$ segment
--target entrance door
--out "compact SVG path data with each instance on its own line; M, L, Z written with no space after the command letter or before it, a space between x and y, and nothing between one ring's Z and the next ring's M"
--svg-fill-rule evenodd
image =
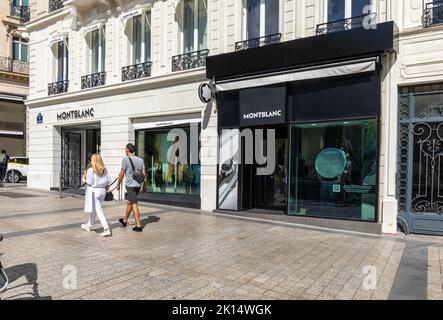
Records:
M262 167L266 167L266 165L261 165L257 164L254 157L254 164L245 164L245 142L242 143L242 154L243 158L242 165L242 210L255 209L261 209L286 212L287 206L287 195L288 151L287 128L283 127L277 128L268 128L275 130L275 146L274 150L266 150L267 144L267 138L266 129L264 129L264 137L263 141L264 155L269 157L272 153L275 158L275 167L272 173L268 175L258 175L256 170ZM254 142L254 154L255 156L255 130L253 130Z
M62 181L64 187L75 188L79 188L81 185L81 142L82 138L81 133L69 132L63 132L62 137L62 161L61 165L62 173Z
M399 152L400 162L398 175L399 222L405 224L409 232L425 234L443 235L443 100L443 89L441 92L421 93L418 86L411 91L400 96L400 134Z

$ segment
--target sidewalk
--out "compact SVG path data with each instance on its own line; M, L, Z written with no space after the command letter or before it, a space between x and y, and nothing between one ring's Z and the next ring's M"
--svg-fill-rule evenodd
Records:
M0 232L6 236L0 247L1 260L11 280L9 291L0 295L1 299L396 299L443 299L442 283L443 239L435 237L407 236L375 236L274 224L222 216L194 210L147 204L140 207L145 231L141 234L117 226L125 205L121 202L105 203L105 212L114 229L112 238L100 238L99 231L87 233L79 228L88 219L82 210L83 202L81 197L68 196L60 200L57 193L30 190L20 186L0 189ZM378 283L370 282L374 275Z

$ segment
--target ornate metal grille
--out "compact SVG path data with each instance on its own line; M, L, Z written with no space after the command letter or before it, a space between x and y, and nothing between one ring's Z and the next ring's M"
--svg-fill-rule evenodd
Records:
M142 63L125 67L122 68L122 79L123 83L125 81L137 79L149 77L151 76L152 62L144 62L146 63Z
M97 87L97 86L101 86L105 85L106 79L106 72L98 72L100 73L96 73L84 76L81 77L81 89Z
M0 57L0 70L17 73L25 74L29 74L29 63L27 62L17 60L13 60L9 58L4 57Z
M49 0L49 12L52 12L61 8L64 7L63 2L63 0Z
M398 185L399 210L401 214L412 215L412 218L424 215L438 215L443 217L443 84L432 87L428 86L403 88L400 95L399 116Z
M236 42L235 45L235 50L237 51L249 49L259 47L265 46L270 44L279 43L281 40L282 35L283 34L279 33L277 34L269 35L264 37L256 38L243 41Z
M54 83L48 84L48 95L53 95L57 94L64 93L68 92L69 81L67 80L63 81L55 82Z
M425 27L429 27L434 25L443 24L443 1L433 1L435 2L427 3L424 11L423 22Z
M62 181L64 187L75 188L79 188L81 185L81 134L77 133L69 132L63 132L62 151L62 165L61 169Z
M354 29L361 28L369 28L374 25L375 25L376 21L376 13L371 13L369 14L353 17L347 19L339 20L317 25L316 35L319 35L336 32Z
M174 72L178 71L182 71L196 68L206 66L206 57L208 56L209 50L205 49L206 50L202 50L175 56L172 57L172 71Z

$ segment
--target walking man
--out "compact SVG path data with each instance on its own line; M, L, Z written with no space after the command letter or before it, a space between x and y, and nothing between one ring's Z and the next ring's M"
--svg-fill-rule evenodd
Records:
M135 155L136 146L130 143L125 148L126 157L123 159L121 169L118 180L118 185L117 190L120 190L120 185L125 177L125 186L127 191L125 198L128 202L124 218L119 220L121 226L126 228L130 214L133 213L136 225L132 230L136 232L142 232L143 230L141 226L137 197L142 187L145 191L146 186L145 181L146 174L143 160Z
M6 150L2 149L0 153L0 187L4 187L4 182L7 171L8 163L10 159L8 155L6 154Z

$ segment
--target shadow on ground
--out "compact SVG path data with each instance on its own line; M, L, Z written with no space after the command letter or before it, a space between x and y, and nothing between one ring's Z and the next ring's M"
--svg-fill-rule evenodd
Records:
M53 300L49 295L44 297L40 296L38 288L38 272L36 264L32 263L28 263L26 264L18 265L11 267L5 268L4 270L7 275L9 279L9 283L8 288L4 293L8 295L4 300ZM23 276L26 280L26 283L17 283ZM24 291L21 289L28 286L32 286L29 290ZM18 291L17 295L14 291Z

